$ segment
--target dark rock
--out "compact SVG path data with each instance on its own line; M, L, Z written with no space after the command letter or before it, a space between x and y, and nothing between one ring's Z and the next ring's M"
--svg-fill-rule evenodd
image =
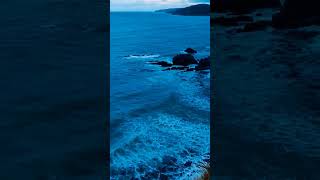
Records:
M152 64L159 65L163 67L168 67L172 66L172 64L165 61L160 61L158 62L149 62Z
M252 22L253 20L253 18L249 16L247 16L241 15L243 16L227 17L217 17L212 19L212 24L215 25L215 24L225 26L235 26L239 25L240 22Z
M184 165L185 167L189 167L193 164L192 163L191 161L187 161Z
M178 15L191 16L209 16L210 14L210 5L208 4L198 4L183 8L176 8L175 10L168 12L174 15Z
M184 51L190 54L198 53L197 52L197 51L191 48L188 48Z
M248 32L259 31L264 30L270 26L271 26L272 23L270 21L262 20L263 21L258 21L246 24L243 28L238 30L238 32Z
M196 64L198 63L194 57L190 54L179 54L173 57L173 65L180 65L187 66L191 64Z
M195 70L199 71L197 70L203 70L210 69L210 58L209 57L207 58L201 59L198 64L195 68Z

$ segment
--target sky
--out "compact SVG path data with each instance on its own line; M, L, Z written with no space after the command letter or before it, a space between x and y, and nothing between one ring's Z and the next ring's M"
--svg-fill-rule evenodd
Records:
M152 11L161 9L172 8L184 7L195 4L204 3L210 3L210 0L110 0L110 10L113 11Z

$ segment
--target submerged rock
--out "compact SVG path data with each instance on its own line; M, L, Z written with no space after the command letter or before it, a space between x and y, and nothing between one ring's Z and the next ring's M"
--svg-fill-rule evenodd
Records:
M154 61L149 63L157 65L159 65L163 67L171 67L172 65L172 64L165 61L160 61L156 62Z
M173 57L173 62L172 60L173 65L178 65L187 66L191 64L196 64L198 63L194 57L190 54L179 54Z
M192 54L197 53L197 51L191 48L187 48L186 50L183 50L187 53Z
M209 58L204 58L200 60L198 64L195 68L195 70L199 71L197 70L203 70L210 69L210 58L208 57Z

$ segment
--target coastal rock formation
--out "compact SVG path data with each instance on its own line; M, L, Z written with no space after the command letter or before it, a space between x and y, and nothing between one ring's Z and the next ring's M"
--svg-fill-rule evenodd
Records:
M158 61L153 61L149 63L157 65L159 65L163 67L168 67L172 66L172 64L165 61L161 61L157 62Z
M188 49L184 50L184 52L191 54L197 53L197 51L191 48L186 48Z
M195 70L203 70L210 69L210 58L208 57L206 58L200 59L199 63L198 64L195 68Z
M172 61L173 65L178 65L187 66L191 64L198 64L197 60L190 54L179 54L175 56L174 56Z
M164 71L176 70L187 71L195 71L206 70L210 69L210 57L208 57L198 60L196 60L192 54L197 52L197 51L191 48L188 48L184 51L189 53L187 54L179 54L173 57L172 62L172 64L165 61L151 61L149 62L150 64L159 65L162 67L168 67L165 69L162 70ZM193 64L198 64L195 66L189 66Z
M196 4L198 5L193 5L188 7L182 8L176 8L160 10L156 11L157 12L163 12L175 15L192 16L209 16L210 14L210 5L208 4Z

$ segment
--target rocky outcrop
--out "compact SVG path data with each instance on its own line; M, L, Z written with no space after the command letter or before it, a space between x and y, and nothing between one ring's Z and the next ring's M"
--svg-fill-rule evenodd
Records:
M197 53L197 51L191 48L187 48L184 52L191 54Z
M195 70L198 70L196 71L201 70L205 70L210 69L210 57L201 59L200 60L198 64L195 68Z
M198 5L193 5L188 7L182 8L177 8L169 9L159 10L155 12L163 12L175 15L192 16L209 16L210 14L210 5L208 4L196 4Z
M175 56L174 56L172 61L173 65L178 65L187 66L191 64L198 64L197 60L190 54L179 54Z
M168 67L172 66L172 64L165 61L161 61L157 62L158 61L153 61L149 63L152 64L159 65L163 67Z
M164 61L151 61L149 62L150 64L159 65L162 67L168 67L165 69L162 70L164 71L174 70L189 71L195 71L206 70L210 69L210 57L205 58L198 60L196 60L192 54L196 52L198 52L197 51L191 48L187 48L185 51L190 53L186 54L179 54L173 57L172 62L172 64L168 62ZM197 64L196 65L195 67L193 64ZM193 65L192 67L189 65Z

